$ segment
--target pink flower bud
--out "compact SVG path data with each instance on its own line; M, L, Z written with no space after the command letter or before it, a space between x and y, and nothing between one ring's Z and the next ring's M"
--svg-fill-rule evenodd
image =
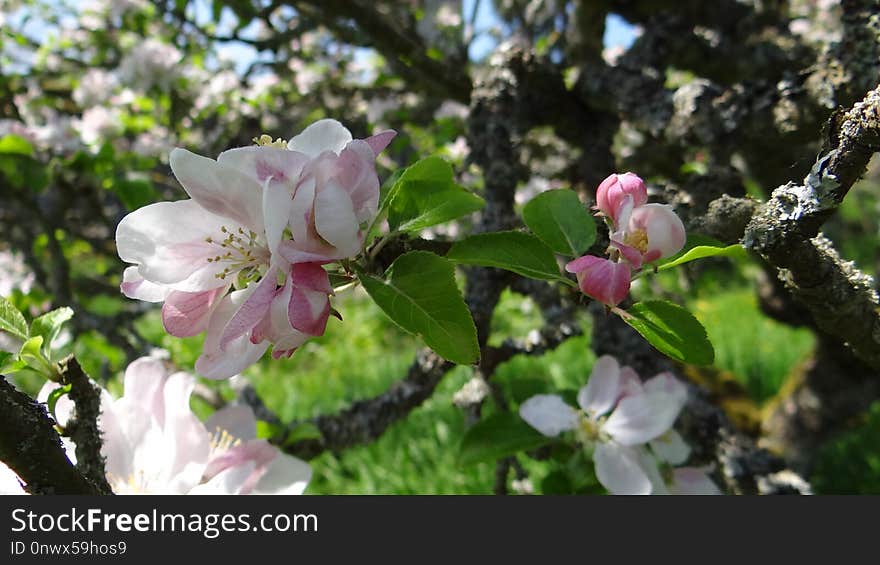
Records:
M566 271L576 274L579 286L583 293L609 306L615 306L625 298L629 292L631 280L631 266L624 262L618 263L590 255L586 255L570 262L566 266Z
M647 189L643 179L630 172L622 174L613 174L607 177L598 187L596 196L597 202L597 209L617 223L621 208L627 200L627 196L631 197L632 206L637 207L647 203Z

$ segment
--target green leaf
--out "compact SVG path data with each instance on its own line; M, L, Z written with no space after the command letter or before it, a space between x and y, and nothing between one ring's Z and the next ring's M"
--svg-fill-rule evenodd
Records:
M72 386L70 384L53 389L50 393L47 400L47 408L53 419L58 423L58 419L55 413L55 408L59 399L70 392Z
M113 190L119 197L128 210L132 211L158 200L158 196L152 182L142 179L125 179L115 181L113 185Z
M745 257L747 253L741 244L734 244L726 247L706 246L701 245L692 248L677 258L658 267L658 271L670 269L685 263L699 259L718 256L733 257Z
M461 364L470 364L476 362L479 356L476 329L473 321L456 284L453 264L445 259L429 252L415 251L400 256L388 269L386 281L359 271L358 275L365 289L380 308L398 325L405 330L423 338L426 344L441 356L450 361Z
M322 437L322 433L316 425L310 422L303 422L303 423L296 425L285 438L284 445L287 446L291 445L297 442L312 439L319 439Z
M477 423L466 432L462 440L458 455L458 464L463 465L468 465L484 462L491 462L524 451L535 449L553 441L553 439L542 435L520 418L518 414L506 412L493 415Z
M683 248L675 255L657 261L652 264L658 267L674 261L678 259L694 248L699 246L718 247L724 247L724 244L716 239L696 233L688 233L686 242Z
M45 357L42 352L43 336L35 336L26 340L19 352L19 358L29 367L45 376L51 375L52 371L50 363Z
M7 365L13 358L13 354L7 351L0 351L0 374L5 373Z
M51 311L40 316L33 320L30 330L30 336L41 336L48 358L48 350L51 346L52 342L57 338L63 324L70 319L71 319L74 313L72 309L68 307L63 307Z
M262 420L258 420L256 423L256 437L259 439L272 439L279 435L282 430L282 426Z
M505 269L529 278L544 280L568 280L561 276L553 251L539 239L532 235L515 231L495 232L474 235L454 244L446 256L449 259L464 264Z
M16 337L27 340L29 336L26 320L23 316L7 299L0 297L0 331L5 331Z
M27 156L32 156L34 152L33 146L31 144L28 140L20 136L14 134L11 134L0 137L0 153L11 154L15 154Z
M661 352L675 360L700 366L712 365L714 358L714 350L705 329L689 311L671 302L660 300L637 302L622 316L625 322L634 328L653 346Z
M454 182L452 166L439 157L433 156L421 160L407 168L400 176L389 192L386 201L389 225L392 230L404 232L414 231L455 219L474 212L482 208L484 204L483 199L469 192Z
M555 252L572 257L583 255L595 240L596 234L595 222L574 191L563 189L543 192L527 203L523 209L523 218L528 228Z

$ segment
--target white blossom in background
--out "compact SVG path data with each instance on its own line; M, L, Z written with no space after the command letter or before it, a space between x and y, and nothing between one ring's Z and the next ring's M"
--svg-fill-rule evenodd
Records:
M446 118L453 118L465 120L469 114L469 108L465 105L455 101L446 100L435 110L434 119L438 120Z
M10 119L0 119L0 137L8 135L16 135L32 142L36 140L35 132L29 127L21 121Z
M8 297L12 294L13 290L18 290L25 294L29 293L35 280L34 273L27 267L21 254L8 250L0 250L0 296L4 297Z
M82 77L71 95L73 99L81 108L89 108L105 102L112 96L114 91L118 85L118 81L115 75L102 69L92 68L87 71Z
M250 407L230 406L218 411L203 425L189 407L190 396L195 385L195 377L183 372L169 373L162 361L153 357L143 357L131 363L125 371L123 396L116 400L105 390L101 389L101 415L97 421L103 437L102 454L105 458L106 477L113 491L118 494L301 494L312 476L308 463L282 453L265 440L256 438L256 421ZM73 415L74 406L71 400L63 396L56 401L55 414L63 427ZM56 384L48 382L37 398L44 403Z
M119 80L123 84L139 90L146 91L155 86L165 87L181 74L181 65L182 55L176 47L155 39L150 38L137 43L123 59L118 69Z
M316 69L316 65L312 63L308 63L296 58L292 58L288 62L289 69L294 72L294 81L298 92L302 95L306 95L313 91L314 87L322 81L324 75Z
M559 395L545 394L533 396L520 406L520 415L530 425L546 436L554 437L564 432L574 431L576 439L592 454L599 482L613 494L658 494L666 490L657 465L648 450L649 446L667 437L687 398L686 387L669 373L661 373L643 383L632 368L620 366L614 358L606 355L597 359L587 385L581 388L577 397L579 409L569 406ZM679 461L682 454L681 444L671 444L665 453L661 446L657 449Z
M120 135L124 130L120 111L116 108L109 108L105 106L95 106L86 110L83 114L78 124L82 140L86 145L94 147L99 146L104 142Z
M131 151L146 156L157 157L167 161L167 156L174 147L174 139L171 133L163 126L156 126L148 131L142 132L136 135L131 147Z
M194 115L206 109L215 109L233 96L237 97L241 85L238 77L234 71L230 70L225 70L218 73L210 74L206 84L198 84L199 93L193 104Z
M470 152L469 149L466 138L463 136L458 136L453 143L446 144L443 148L443 152L452 160L458 162L463 162Z

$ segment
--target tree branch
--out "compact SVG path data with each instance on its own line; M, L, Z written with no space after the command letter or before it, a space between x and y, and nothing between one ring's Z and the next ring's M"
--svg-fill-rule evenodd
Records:
M91 481L67 459L59 437L54 428L54 423L43 406L17 390L0 374L0 428L4 429L0 437L0 458L25 481L25 489L32 494L103 494L102 489Z

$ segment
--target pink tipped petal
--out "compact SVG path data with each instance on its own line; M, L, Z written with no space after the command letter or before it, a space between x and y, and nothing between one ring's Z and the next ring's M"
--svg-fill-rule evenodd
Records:
M544 435L550 437L554 437L565 431L575 429L578 424L578 415L576 410L564 402L560 396L542 394L531 397L520 406L519 413L523 420Z
M672 494L687 495L721 495L722 493L715 483L711 479L704 470L693 467L684 467L673 470L673 478L670 490Z
M386 130L373 135L365 139L364 140L371 148L375 156L378 156L391 142L398 133L394 130Z
M330 307L328 295L293 287L288 309L289 322L292 328L298 331L315 336L323 335L329 317Z
M635 269L639 269L645 261L643 254L637 249L618 241L612 237L611 244L614 247L619 250L624 259Z
M261 183L235 168L201 156L180 148L176 148L170 153L169 163L175 176L190 196L205 209L224 218L229 218L257 233L263 233L264 227L262 212L262 192Z
M223 287L212 290L196 293L190 293L178 291L173 291L168 294L162 309L162 316L163 326L170 335L177 337L191 337L203 332L207 328L209 317L227 289Z
M202 354L196 362L196 371L202 376L212 379L226 379L238 374L251 365L257 362L269 346L268 342L256 344L251 343L248 335L244 334L227 343L225 349L221 349L220 344L223 331L236 312L244 302L256 289L256 284L251 284L245 289L233 292L222 299L210 319L207 330Z
M589 268L604 260L605 259L590 255L585 255L569 262L565 265L565 269L567 272L576 274Z
M274 297L277 284L277 268L272 267L268 270L260 281L256 284L253 292L245 299L234 313L223 330L219 346L224 351L230 342L249 333L267 313Z
M313 123L288 142L288 149L304 154L312 158L316 157L326 150L339 154L352 139L351 133L340 122L330 119L324 119Z
M630 172L623 174L612 174L603 181L597 190L597 208L614 221L615 225L625 225L628 212L624 209L627 205L630 209L647 203L647 189L643 180L636 175Z
M316 263L302 263L294 266L291 270L291 274L293 285L304 289L331 294L333 290L329 280L329 276L326 270Z
M652 493L652 482L641 466L637 452L631 448L611 442L609 443L599 443L596 447L593 455L595 464L596 474L599 481L612 495L646 495Z
M602 427L603 431L610 435L617 442L628 446L643 444L656 438L669 430L677 418L684 404L682 397L662 392L646 392L640 395L623 397L619 402L616 407Z
M248 175L262 185L269 180L274 184L286 184L293 188L308 160L305 155L282 148L254 146L233 149L225 151L218 156L218 163L234 168Z
M122 293L126 296L130 298L142 300L148 302L161 302L165 299L169 291L165 286L152 283L144 279L138 272L138 268L134 266L130 266L125 269L123 273L123 280L120 286Z
M229 405L215 412L207 421L205 425L210 434L216 434L221 431L224 431L233 437L242 441L247 441L256 438L256 419L252 410L249 406L241 405Z
M219 231L224 219L206 210L192 199L173 202L160 202L143 207L125 216L119 224L116 233L117 252L123 261L136 264L141 277L155 284L166 285L172 289L188 292L197 292L225 286L226 282L215 276L223 271L225 263L207 261L218 254L219 246L207 242L208 237L220 242L225 236ZM238 229L238 225L226 219L225 224L229 230Z
M280 243L278 250L279 254L287 261L292 264L308 263L325 264L343 258L339 251L331 246L315 244L316 245L301 245L297 242L287 240Z
M378 178L375 171L374 154L366 142L358 140L354 140L342 151L336 164L336 181L347 190L351 199L358 223L370 221L377 214L380 187Z
M578 402L581 408L593 417L597 417L611 411L618 399L620 392L620 367L616 359L608 355L603 355L597 359L593 367L591 375L586 386L581 388L578 395Z
M631 267L625 263L617 263L604 259L597 259L599 261L592 261L592 265L578 272L577 276L580 288L585 294L609 306L613 306L625 299L629 292L631 279Z

